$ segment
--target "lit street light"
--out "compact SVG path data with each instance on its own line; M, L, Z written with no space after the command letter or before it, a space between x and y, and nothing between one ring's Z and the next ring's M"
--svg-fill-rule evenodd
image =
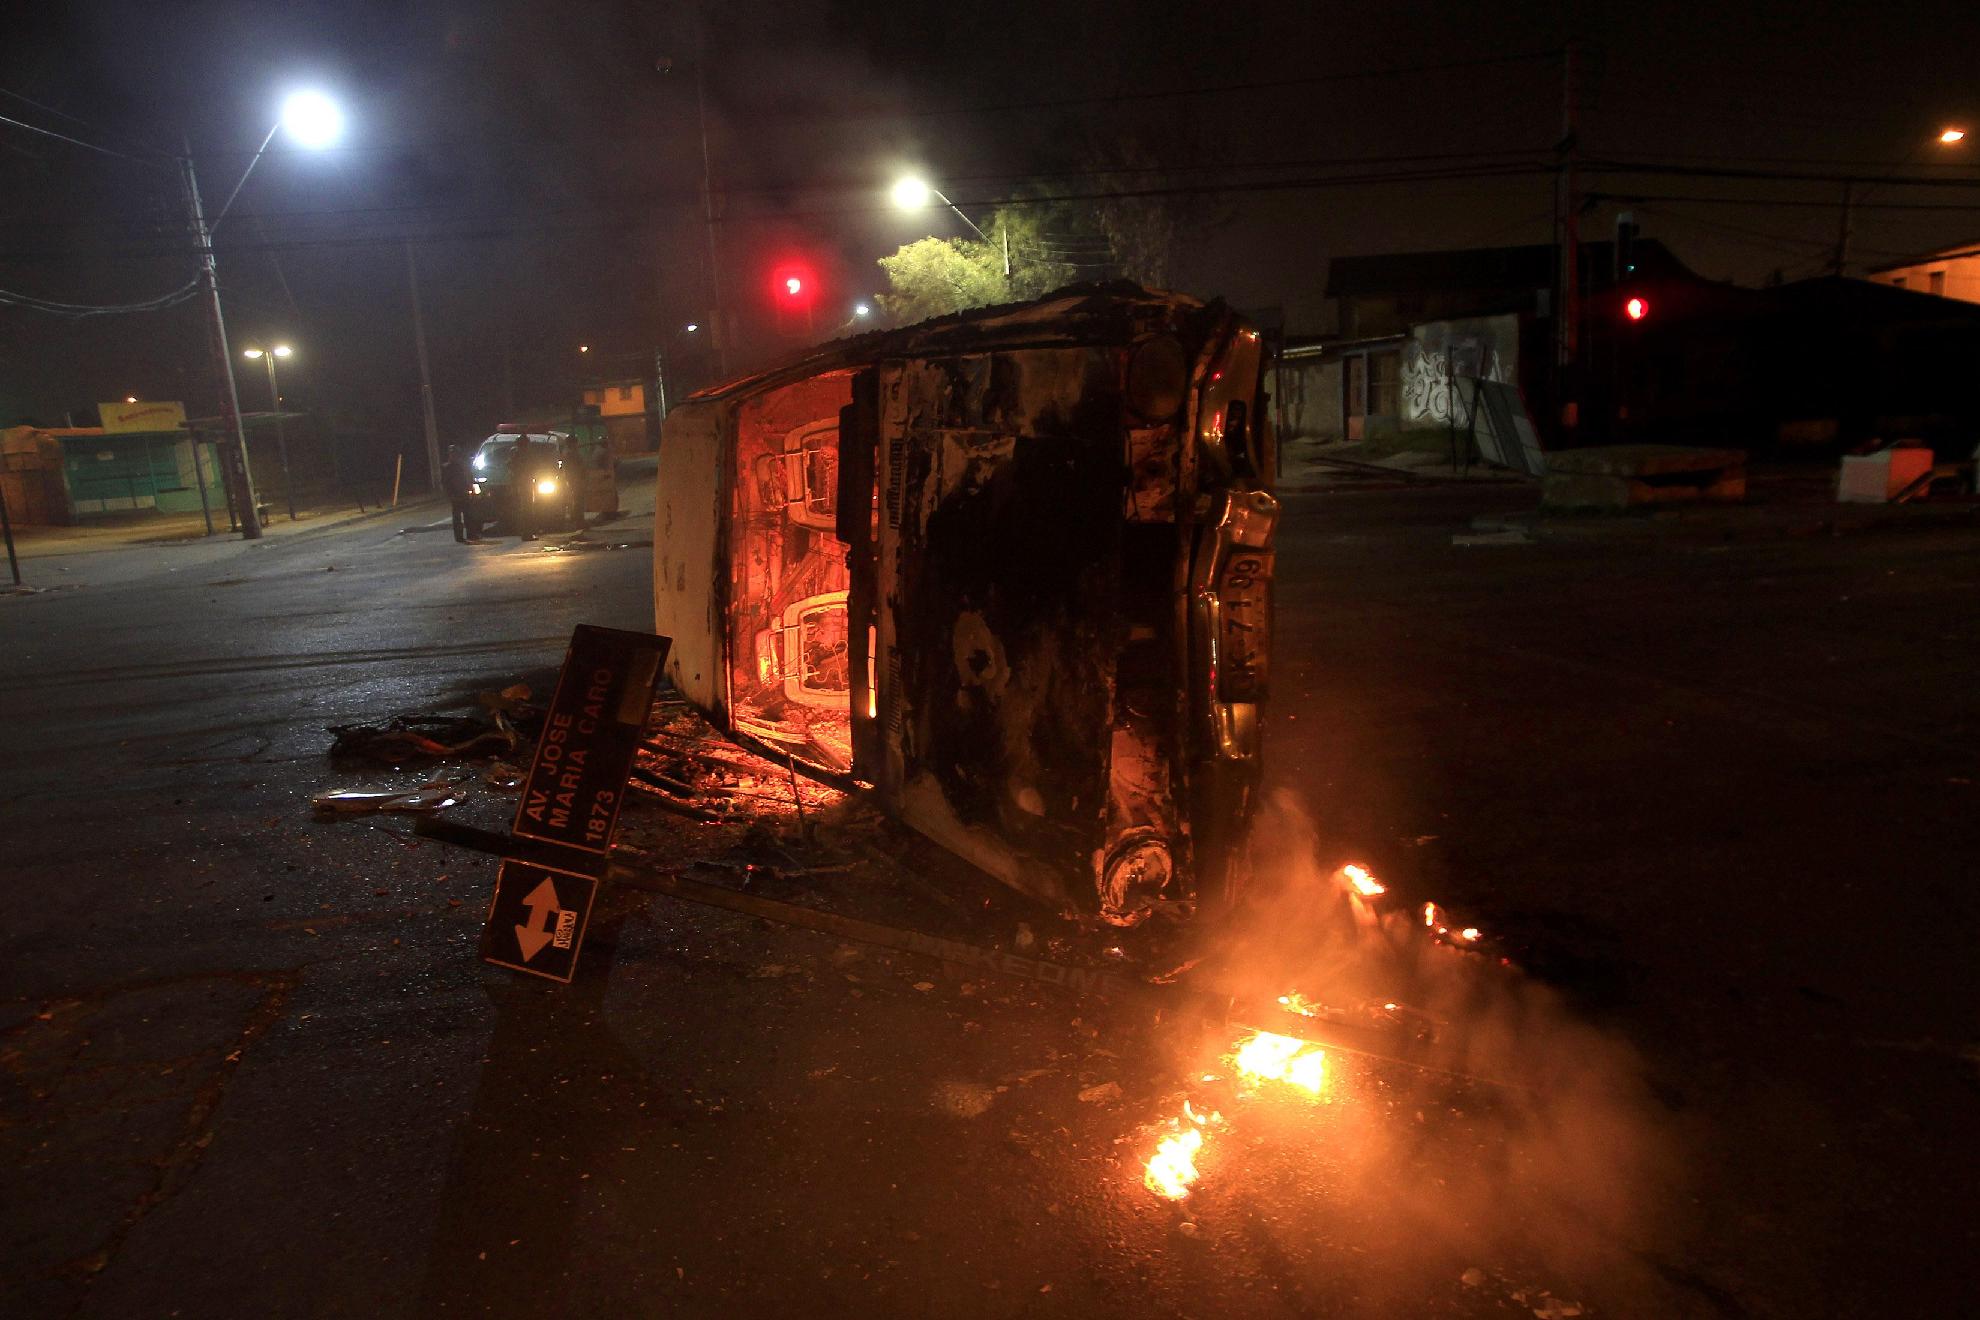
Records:
M259 347L249 347L242 351L243 358L262 361L266 369L271 407L274 411L279 458L284 478L285 502L292 522L296 520L293 492L275 364L278 358L285 359L293 355L292 346L285 344L278 344L266 350Z
M1944 145L1952 145L1961 142L1966 136L1966 129L1950 126L1943 129L1938 136L1938 141Z
M344 116L340 107L321 91L302 90L291 94L284 103L281 122L298 144L311 149L319 149L332 145L341 137L344 125Z
M328 146L341 135L344 119L341 110L320 91L299 91L287 97L281 112L217 214L209 222L203 209L190 142L184 142L180 171L200 263L199 278L206 307L211 348L222 379L221 409L226 449L222 463L244 539L260 539L262 531L243 428L240 421L238 394L217 285L217 268L212 235L225 218L277 133L286 126L298 144L315 149Z
M950 199L937 188L918 176L908 175L897 180L892 187L890 195L895 206L906 211L918 211L926 207L932 198L947 206L982 242L991 243L989 237ZM1003 272L1007 279L1011 272L1008 232L1002 234Z
M700 331L701 325L697 322L687 322L673 336L665 336L654 350L654 397L656 418L663 423L669 409L667 393L667 352L673 341L681 335L692 335Z

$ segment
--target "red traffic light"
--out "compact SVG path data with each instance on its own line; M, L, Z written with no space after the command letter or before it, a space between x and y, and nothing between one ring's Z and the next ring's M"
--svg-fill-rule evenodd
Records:
M775 266L770 273L770 291L777 302L787 307L799 307L807 304L816 294L815 270L807 263L793 259Z
M1625 302L1623 308L1625 315L1629 320L1639 322L1646 318L1650 309L1647 300L1639 296L1631 296Z

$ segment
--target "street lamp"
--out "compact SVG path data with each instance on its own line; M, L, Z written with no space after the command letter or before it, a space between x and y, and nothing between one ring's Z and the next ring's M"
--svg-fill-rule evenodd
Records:
M292 522L297 520L293 497L293 486L286 447L285 431L277 382L276 359L285 359L293 355L292 346L285 344L277 344L270 348L250 347L243 350L242 355L245 359L262 361L266 369L271 407L274 411L279 458L284 478L285 501Z
M991 240L957 205L937 188L919 176L908 175L896 180L890 193L894 206L907 211L918 211L924 209L932 199L938 200L952 211L979 239L988 244ZM1003 272L1007 280L1011 273L1008 230L1002 232Z
M227 448L224 466L239 514L243 539L260 539L262 530L239 412L238 395L217 284L217 267L212 238L277 134L286 126L297 143L316 150L332 144L341 134L345 117L335 103L320 91L299 91L288 96L278 117L212 221L205 216L189 141L184 141L180 171L200 263L199 278L206 307L211 350L222 380L221 410Z
M678 331L663 335L654 352L654 400L656 417L662 423L670 410L667 393L668 363L668 350L681 336L697 334L702 328L700 322L686 322Z
M310 89L293 92L285 101L282 112L282 122L299 145L313 149L320 149L332 145L341 137L344 125L344 115L340 107L321 91Z
M1938 136L1939 143L1943 145L1953 145L1963 141L1967 134L1965 129L1959 127L1949 126L1941 130Z

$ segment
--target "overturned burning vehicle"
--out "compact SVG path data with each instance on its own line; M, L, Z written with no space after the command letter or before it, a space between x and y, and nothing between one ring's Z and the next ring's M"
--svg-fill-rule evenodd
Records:
M1008 885L1055 907L1124 925L1228 902L1239 880L1235 845L1259 780L1259 704L1266 694L1271 602L1274 448L1264 405L1260 334L1223 304L1114 284L1072 287L1031 303L991 308L825 345L794 362L693 395L667 416L658 470L654 579L656 630L674 640L666 671L676 689L723 730L848 785L871 790L886 811Z

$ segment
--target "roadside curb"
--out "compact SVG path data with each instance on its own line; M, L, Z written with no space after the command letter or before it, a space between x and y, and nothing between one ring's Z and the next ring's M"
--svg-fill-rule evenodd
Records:
M354 514L337 520L308 526L288 535L298 537L306 536L319 532L326 532L435 507L441 502L433 498L426 498L416 501L408 501L398 506Z

